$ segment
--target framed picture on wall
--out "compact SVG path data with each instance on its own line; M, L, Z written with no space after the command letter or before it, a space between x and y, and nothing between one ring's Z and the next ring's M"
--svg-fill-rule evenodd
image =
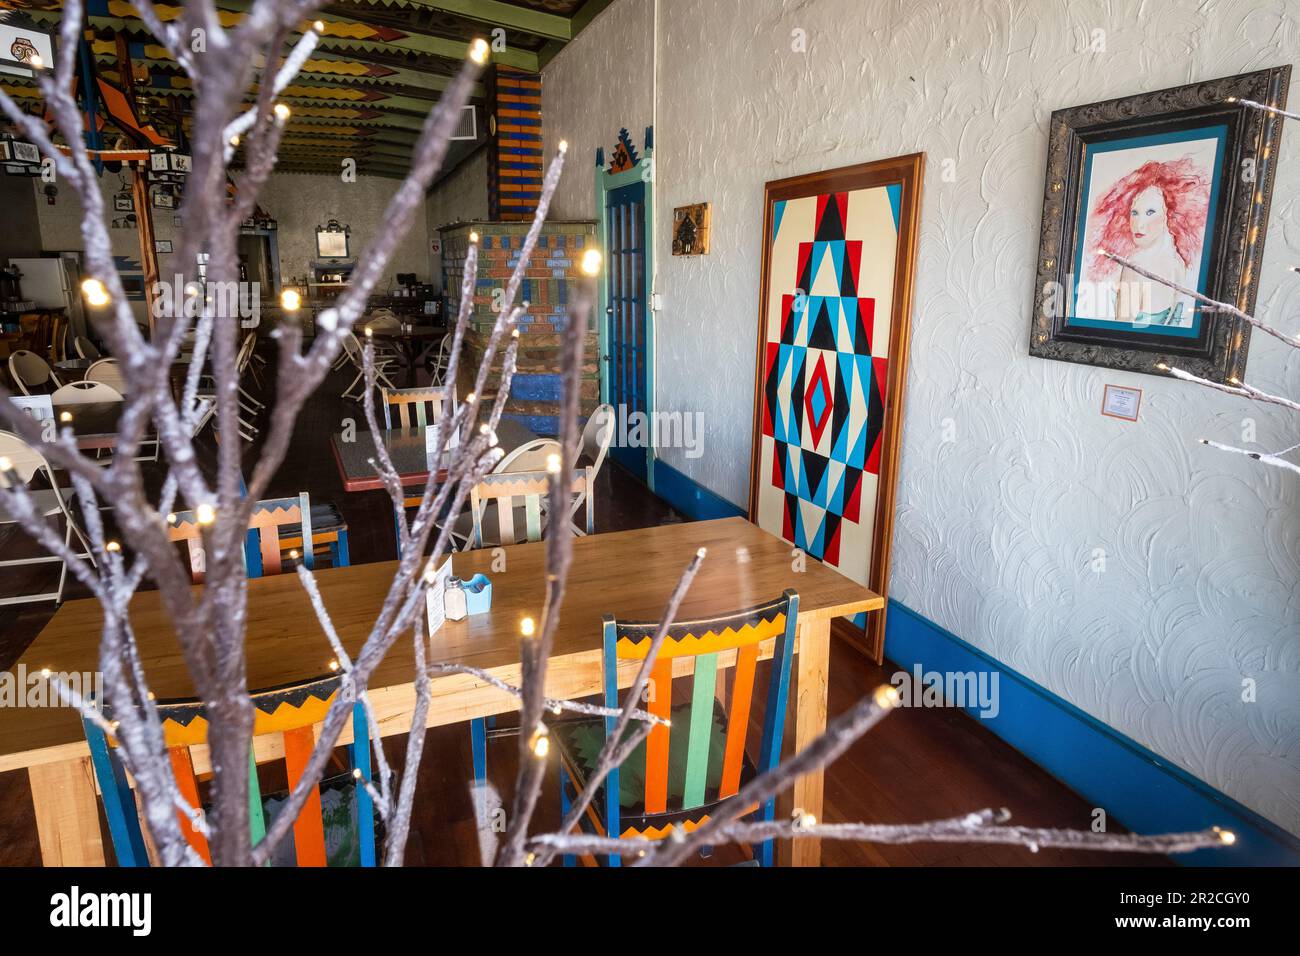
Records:
M749 516L758 525L879 594L887 596L904 379L906 369L923 157L922 153L766 183ZM867 616L864 639L867 651L879 662L883 653L884 611Z
M1168 376L1170 365L1218 383L1243 376L1251 326L1204 301L1224 302L1248 312L1254 307L1282 120L1278 115L1243 104L1243 100L1284 108L1291 67L1282 67L1056 111L1051 116L1030 353L1041 357ZM1176 290L1152 276L1175 283Z

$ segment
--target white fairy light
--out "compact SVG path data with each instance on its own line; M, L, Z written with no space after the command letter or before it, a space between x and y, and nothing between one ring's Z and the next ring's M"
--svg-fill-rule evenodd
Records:
M110 302L110 297L103 282L96 278L91 277L84 280L81 284L82 291L90 305L97 307L104 307Z

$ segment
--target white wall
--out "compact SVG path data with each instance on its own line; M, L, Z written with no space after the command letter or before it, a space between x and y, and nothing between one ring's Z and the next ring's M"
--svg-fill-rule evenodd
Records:
M258 202L267 213L278 221L278 242L282 281L309 274L312 262L317 260L314 230L332 218L350 227L350 251L355 259L386 227L385 208L401 181L383 177L360 175L355 182L343 183L338 176L273 173L258 196ZM429 275L428 238L423 217L418 214L410 230L395 251L377 291L381 293L396 287L396 273L415 273L424 281Z
M665 461L735 503L747 500L764 181L918 151L927 152L912 343L903 437L891 596L1297 834L1300 821L1300 479L1195 444L1202 435L1238 442L1244 416L1256 419L1260 445L1278 449L1298 440L1295 416L1169 380L1030 358L1027 349L1049 114L1051 110L1300 60L1300 7L1287 0L1149 0L1141 4L1086 0L659 0L657 102L650 96L654 0L619 0L556 58L543 75L547 140L569 139L574 159L556 203L559 217L593 216L592 156L626 125L638 141L656 104L656 205L661 225L678 204L712 202L712 252L705 258L672 258L663 226L657 238L657 388L659 407L706 413L706 455L695 460L667 449ZM1277 319L1300 315L1300 281L1287 281L1282 264L1300 262L1300 127L1284 135L1258 310ZM1264 389L1300 396L1300 354L1255 334L1248 378ZM1105 382L1144 388L1140 423L1128 424L1098 414ZM1244 678L1258 681L1257 703L1241 702ZM1105 573L1090 570L1095 548L1106 550ZM795 29L806 31L807 53L791 50ZM1104 30L1105 52L1089 52L1094 30ZM943 181L941 162L955 160L956 182ZM942 441L949 418L957 440Z
M450 224L478 219L487 219L489 214L488 169L489 147L483 146L468 156L430 191L425 201L425 223L430 246L439 237L438 228ZM431 251L429 257L430 280L438 290L442 290L441 255Z

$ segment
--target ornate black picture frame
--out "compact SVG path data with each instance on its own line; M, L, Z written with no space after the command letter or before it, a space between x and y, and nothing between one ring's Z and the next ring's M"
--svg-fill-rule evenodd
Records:
M1239 102L1248 100L1281 109L1285 106L1291 67L1280 67L1056 111L1051 117L1029 352L1033 356L1166 376L1171 365L1211 381L1223 382L1244 376L1250 324L1145 279L1105 257L1105 251L1169 267L1149 270L1248 312L1254 307L1283 117Z

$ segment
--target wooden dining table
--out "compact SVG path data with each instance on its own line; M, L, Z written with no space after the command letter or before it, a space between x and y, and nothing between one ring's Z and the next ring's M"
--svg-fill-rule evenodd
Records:
M374 438L369 431L334 432L331 436L331 448L345 491L354 492L384 489L383 482L371 461L376 455ZM396 428L382 432L380 436L403 486L424 485L428 480L429 468L425 442L426 427ZM536 434L514 419L502 418L498 424L497 433L499 445L506 453L537 438ZM445 477L445 472L440 468L439 479Z
M803 749L826 728L830 628L832 619L883 608L884 599L815 560L794 571L790 545L741 518L691 522L575 538L572 565L546 676L546 694L569 700L599 694L602 688L601 623L606 613L630 620L658 620L683 569L701 546L709 552L679 610L678 619L712 616L752 606L794 588L799 593L794 749ZM89 752L78 713L68 707L0 709L0 772L26 769L30 782L42 857L45 865L104 865L104 850ZM541 619L545 578L545 542L506 547L504 571L494 571L491 550L454 554L453 572L464 580L481 571L493 580L493 605L489 612L446 624L428 640L429 660L470 664L516 686L520 682L519 623L526 616ZM252 579L248 586L246 661L250 688L268 688L328 673L332 653L296 575ZM317 571L319 589L344 646L355 655L380 611L396 563L382 562ZM95 600L65 602L18 662L32 675L45 667L62 674L95 671L102 614ZM134 596L129 610L150 688L162 699L191 697L194 691L157 591ZM407 733L415 706L414 652L408 637L399 639L369 679L369 694L383 736ZM471 675L443 675L432 679L427 726L440 726L516 710L518 699ZM791 804L822 819L823 773L819 770L797 780ZM814 866L821 860L819 840L784 841L784 860ZM260 762L282 757L280 734L255 738L255 757ZM618 669L619 686L631 685L639 662L627 660ZM205 746L190 751L198 772L210 768ZM719 653L719 667L734 667L735 651ZM689 658L674 661L674 674L689 674ZM759 651L762 659L772 656L771 640Z

